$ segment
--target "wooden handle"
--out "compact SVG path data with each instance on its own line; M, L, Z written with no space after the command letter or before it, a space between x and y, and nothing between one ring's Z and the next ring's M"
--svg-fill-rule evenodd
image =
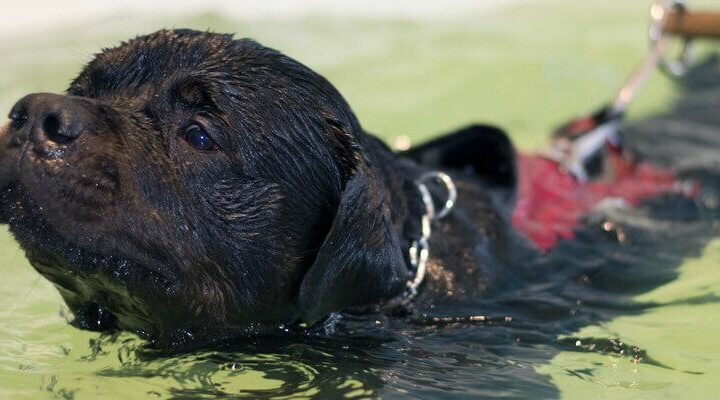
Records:
M663 31L674 34L690 38L711 38L720 39L720 12L701 11L685 12L681 12L673 11L668 15L663 27Z

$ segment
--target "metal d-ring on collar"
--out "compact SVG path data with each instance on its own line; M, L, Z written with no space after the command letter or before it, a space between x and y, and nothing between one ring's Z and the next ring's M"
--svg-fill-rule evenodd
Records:
M425 211L421 218L421 237L413 242L409 250L409 256L410 264L415 272L414 278L408 281L404 298L409 301L417 295L419 287L424 280L427 270L427 264L429 257L429 242L431 235L431 222L445 217L453 208L457 199L457 189L451 177L445 173L438 171L433 171L422 175L414 182L419 191L425 207ZM439 180L444 186L447 192L447 198L444 203L443 208L437 211L431 194L426 184L431 179Z

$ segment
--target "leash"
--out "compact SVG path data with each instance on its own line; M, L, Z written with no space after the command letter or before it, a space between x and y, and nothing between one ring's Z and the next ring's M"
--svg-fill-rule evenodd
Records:
M421 195L425 210L421 218L421 234L419 239L413 240L408 252L411 269L415 275L407 282L405 291L402 295L402 302L408 303L417 296L419 287L421 286L425 279L430 251L429 241L432 235L432 221L441 219L448 215L453 208L457 199L457 189L451 177L444 172L436 171L423 174L415 180L415 184ZM447 193L447 199L443 202L443 206L438 212L435 208L435 204L426 183L433 179L438 181L443 184Z
M509 316L487 316L483 315L463 316L432 317L425 314L419 316L408 318L407 321L415 325L426 326L442 326L454 324L474 324L497 323L508 323L512 322L513 318Z
M648 32L651 46L649 52L621 87L613 101L590 115L575 119L563 125L554 132L550 147L542 152L543 156L557 163L561 171L572 176L581 184L591 180L590 164L608 144L617 150L621 147L619 131L622 120L627 109L652 72L658 67L669 76L679 77L685 74L691 64L691 46L694 38L720 38L720 12L688 12L684 2L679 0L657 0L652 5L650 11L650 26ZM681 36L682 44L678 58L671 60L666 59L673 36Z

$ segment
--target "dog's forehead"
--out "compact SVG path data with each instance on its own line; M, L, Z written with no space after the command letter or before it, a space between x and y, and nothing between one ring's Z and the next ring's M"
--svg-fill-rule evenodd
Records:
M222 123L243 120L243 127L249 129L252 123L257 131L269 132L273 126L314 127L297 131L297 137L303 137L309 133L321 135L329 130L352 131L360 127L348 104L334 86L324 78L299 62L273 49L264 46L250 39L235 39L230 35L192 31L163 30L152 34L135 38L114 48L106 49L87 65L71 85L68 94L97 99L109 104L118 110L155 116L173 116L177 110L186 116L193 112L236 117L241 119L224 119ZM327 124L334 124L335 128L328 128Z
M120 93L126 95L130 92L136 97L149 96L171 83L191 75L202 78L207 81L222 81L232 75L240 60L264 57L261 46L249 40L233 40L231 35L183 30L163 30L152 34L138 37L113 48L105 49L92 60L72 83L69 92L73 94L94 97L101 97Z

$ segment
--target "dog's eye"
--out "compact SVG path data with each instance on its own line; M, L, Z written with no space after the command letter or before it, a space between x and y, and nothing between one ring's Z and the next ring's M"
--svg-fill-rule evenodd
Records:
M192 124L185 129L185 140L189 143L194 147L201 150L208 151L217 150L218 148L217 144L207 132L200 126L196 124Z

